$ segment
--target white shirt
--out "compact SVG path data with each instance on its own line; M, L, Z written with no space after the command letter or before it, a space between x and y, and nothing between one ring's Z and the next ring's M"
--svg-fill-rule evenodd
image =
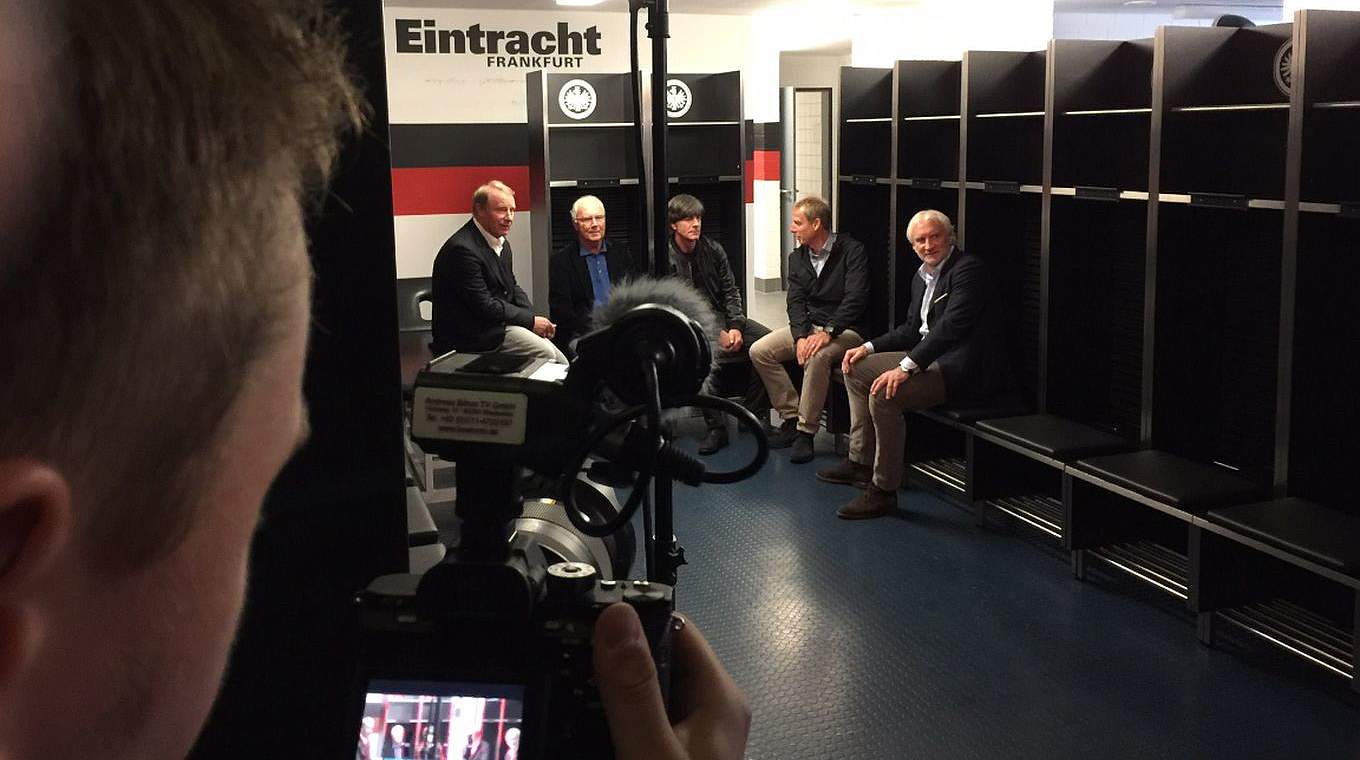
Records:
M505 236L493 236L484 228L480 224L474 217L473 220L476 227L497 256L500 256L506 241Z
M922 324L919 331L922 337L929 334L928 316L930 308L933 303L935 290L939 274L954 251L953 245L934 272L930 271L927 265L923 263L918 269L917 274L924 281L926 285L922 300L920 315ZM910 372L919 368L909 355L904 357L899 366L903 371ZM866 342L865 345L872 354L873 347L871 342Z
M810 261L814 270L815 276L819 277L828 259L837 234L833 232L829 234L823 246L820 250L813 250L809 245L809 253Z

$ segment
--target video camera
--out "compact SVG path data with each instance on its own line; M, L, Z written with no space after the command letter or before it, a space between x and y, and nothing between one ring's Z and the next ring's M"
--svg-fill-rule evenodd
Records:
M360 727L360 758L367 742L399 742L376 727L412 719L425 747L444 747L448 757L499 757L516 742L520 759L613 757L608 730L592 676L592 635L595 619L610 603L627 602L638 612L656 664L663 698L669 701L674 569L683 559L672 545L671 564L648 562L651 578L632 581L603 576L589 550L570 551L562 541L551 555L527 550L515 527L525 511L523 466L548 483L548 497L529 502L539 515L558 509L581 535L604 538L626 527L654 485L656 535L672 543L669 483L734 482L757 472L768 455L767 441L754 415L732 402L700 393L713 363L705 329L684 310L706 309L697 293L677 282L642 279L615 288L609 310L595 316L601 327L577 341L578 360L570 367L498 354L451 354L435 359L415 378L411 436L425 451L455 462L456 508L462 535L445 560L422 575L400 574L376 578L356 599L363 621L355 725ZM662 411L674 407L706 407L732 414L756 436L757 455L739 470L715 473L668 441L662 430ZM592 456L635 478L633 490L622 509L579 508L577 479ZM650 528L644 537L650 559L656 550Z

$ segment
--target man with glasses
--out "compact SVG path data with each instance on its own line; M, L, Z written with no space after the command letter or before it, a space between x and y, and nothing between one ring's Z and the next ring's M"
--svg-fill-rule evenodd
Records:
M608 301L612 287L633 274L631 260L626 245L606 238L606 213L602 201L594 195L583 195L571 205L570 216L577 238L552 255L549 273L549 316L557 326L553 342L564 353L571 355L570 342L588 330L591 309Z

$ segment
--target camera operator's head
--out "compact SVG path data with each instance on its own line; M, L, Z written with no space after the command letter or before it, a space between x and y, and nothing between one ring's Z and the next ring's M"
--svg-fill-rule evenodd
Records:
M190 745L216 692L242 601L248 547L263 495L306 428L300 390L307 326L310 275L301 224L303 199L320 184L335 154L337 131L356 122L359 107L336 32L311 1L257 0L115 2L0 0L0 186L6 198L0 217L0 757L179 757Z

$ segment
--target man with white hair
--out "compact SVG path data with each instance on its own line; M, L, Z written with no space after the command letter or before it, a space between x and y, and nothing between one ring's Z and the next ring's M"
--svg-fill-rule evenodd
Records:
M606 238L606 213L602 201L594 195L583 195L572 204L569 214L577 237L557 251L551 259L549 273L549 317L558 326L553 341L564 353L571 354L570 342L585 332L593 308L608 301L612 287L632 274L632 264L626 244Z
M916 213L907 225L907 238L922 263L912 281L908 320L891 331L845 353L842 364L851 406L852 426L849 458L816 474L823 481L855 485L865 491L837 512L843 520L880 517L896 509L896 492L903 480L905 436L904 413L945 403L982 401L1002 390L1008 378L1004 335L1005 315L997 298L997 287L983 260L956 247L953 227L947 216L933 209Z

